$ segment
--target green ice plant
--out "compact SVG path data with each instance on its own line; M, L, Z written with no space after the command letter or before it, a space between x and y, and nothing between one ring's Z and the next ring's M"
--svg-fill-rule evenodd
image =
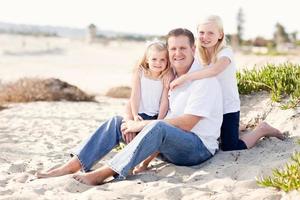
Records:
M270 91L271 99L276 102L281 102L282 98L289 97L287 102L281 106L284 109L292 108L297 107L300 103L300 65L287 62L278 65L272 64L268 64L258 69L245 69L237 73L238 86L240 94L248 94L250 93L264 90L265 91Z
M261 186L268 187L274 187L283 191L288 192L292 190L299 190L300 188L300 154L299 152L295 152L292 156L291 158L292 162L291 163L287 163L283 169L273 169L272 174L272 176L258 178L257 180L257 184Z

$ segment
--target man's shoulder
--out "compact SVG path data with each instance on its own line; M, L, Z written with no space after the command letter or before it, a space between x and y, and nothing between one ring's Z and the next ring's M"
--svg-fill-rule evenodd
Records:
M192 82L192 86L194 87L196 86L209 84L218 83L218 81L216 77L208 77L210 78L199 79Z
M221 91L221 87L219 82L216 77L209 77L211 78L206 78L198 80L193 81L190 89L192 90L190 91L194 91L205 92L203 91L210 92L219 92Z

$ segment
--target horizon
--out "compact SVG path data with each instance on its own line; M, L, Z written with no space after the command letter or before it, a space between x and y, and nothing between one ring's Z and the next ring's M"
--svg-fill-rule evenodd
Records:
M261 36L267 39L272 38L275 30L275 24L279 23L283 25L288 33L300 31L297 22L298 17L294 16L297 11L297 7L292 5L296 0L287 0L278 2L274 2L254 0L250 2L245 0L229 0L225 2L221 1L213 0L209 2L193 0L188 0L184 2L167 0L161 2L157 0L150 2L142 0L134 0L120 1L114 0L108 1L98 1L94 0L78 1L75 2L68 0L61 1L57 0L48 1L28 0L25 2L19 2L16 0L5 1L5 3L0 8L0 21L6 23L43 26L77 28L84 29L90 24L95 24L99 31L112 31L128 33L152 35L165 35L169 30L179 27L184 27L189 29L195 33L197 21L201 18L209 14L218 14L223 20L225 30L225 34L232 34L236 33L236 19L239 8L243 8L244 20L245 18L243 39L252 39L256 37Z

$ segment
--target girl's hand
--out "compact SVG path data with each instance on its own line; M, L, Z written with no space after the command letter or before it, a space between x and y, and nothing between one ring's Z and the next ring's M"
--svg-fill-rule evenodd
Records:
M173 79L174 80L175 77L173 71L171 70L169 70L166 75L165 74L162 80L163 80L163 85L167 88L169 88L170 83Z
M134 115L133 117L134 121L142 121L144 119L142 117L138 115Z
M170 83L170 90L172 90L179 86L180 85L181 85L185 82L187 81L187 76L185 75L183 75L179 77L174 80Z

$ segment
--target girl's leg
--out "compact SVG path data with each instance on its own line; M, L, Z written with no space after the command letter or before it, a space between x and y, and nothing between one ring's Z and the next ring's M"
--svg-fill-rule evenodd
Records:
M223 121L221 129L221 148L223 151L240 150L252 148L257 142L257 141L263 137L276 137L279 139L284 139L284 135L277 129L269 125L268 123L264 122L260 123L251 133L249 133L242 135L240 139L239 136L239 126L240 112L237 112L233 113L223 114Z
M153 154L140 163L138 166L137 165L133 171L133 174L136 174L147 170L148 168L149 163L156 157L158 156L159 152L157 152ZM153 120L157 119L158 115L152 116L150 116L144 113L139 113L140 116L145 120Z
M267 123L265 122L261 122L252 132L248 134L244 134L241 138L241 139L246 145L248 149L254 147L257 142L257 141L263 137L276 137L279 139L283 140L285 137L279 130L271 126Z
M128 175L129 171L146 158L152 154L158 151L162 154L163 157L174 164L187 166L199 164L213 156L207 149L199 138L195 134L182 131L182 130L161 121L156 121L147 126L120 152L107 164L109 165L95 171L85 174L75 176L74 178L88 184L94 183L99 184L103 183L104 180L110 176L118 174L120 178L124 178Z
M137 174L141 172L146 171L148 168L148 166L153 159L158 156L159 152L157 152L153 154L147 158L143 161L142 162L140 165L136 166L134 170L133 169L133 174Z
M223 151L240 150L247 149L247 145L243 141L239 139L239 128L240 112L236 112L234 113L228 113L223 115L223 120L221 128L221 136L220 134L221 142L221 148Z
M91 137L82 144L75 152L70 155L74 157L65 164L61 166L54 169L49 170L45 172L39 172L35 174L39 178L43 178L56 176L60 176L68 174L77 172L81 169L86 172L90 170L94 163L98 161L114 148L122 139L122 134L120 128L122 121L123 117L116 116L107 121L100 126L95 133L91 135Z

